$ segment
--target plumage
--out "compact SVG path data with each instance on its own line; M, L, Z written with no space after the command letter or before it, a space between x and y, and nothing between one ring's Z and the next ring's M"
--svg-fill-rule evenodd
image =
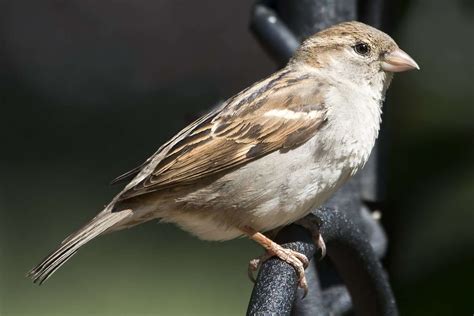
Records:
M235 168L277 150L287 150L297 147L313 136L324 121L325 110L322 93L314 92L322 88L313 86L315 79L308 76L300 80L296 71L285 69L273 75L227 101L220 109L205 119L192 125L186 136L157 152L157 156L166 151L151 172L139 176L140 181L121 194L118 201L178 185L191 184L202 178ZM301 95L300 91L307 91L307 95ZM276 115L279 111L288 115ZM287 114L292 112L293 116Z
M226 240L245 235L262 244L270 253L293 265L298 271L301 286L305 287L303 265L308 262L301 255L283 248L260 233L291 223L305 216L312 208L320 205L367 161L379 131L381 106L393 72L419 68L415 61L401 50L389 36L357 21L337 25L314 35L302 44L286 67L242 91L180 131L141 165L118 177L113 183L134 177L96 217L66 240L28 274L37 282L42 283L82 246L93 238L105 233L133 226L156 218L164 222L171 222L204 240Z

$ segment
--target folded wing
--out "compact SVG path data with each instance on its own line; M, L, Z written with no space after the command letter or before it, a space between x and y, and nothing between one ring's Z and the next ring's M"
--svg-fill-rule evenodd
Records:
M240 166L277 150L285 151L297 147L315 135L325 121L325 108L322 96L322 86L318 84L317 79L308 75L302 76L288 70L283 70L255 84L227 101L220 107L189 126L179 133L151 157L138 175L120 195L119 200L125 199L179 185L191 184L205 177L215 175Z

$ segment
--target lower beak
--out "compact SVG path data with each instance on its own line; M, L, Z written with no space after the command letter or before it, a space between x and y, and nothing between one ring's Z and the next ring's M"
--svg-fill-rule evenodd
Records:
M382 70L390 72L401 72L410 70L415 69L419 70L420 69L417 63L406 53L398 48L393 51L389 53L385 54L382 64Z

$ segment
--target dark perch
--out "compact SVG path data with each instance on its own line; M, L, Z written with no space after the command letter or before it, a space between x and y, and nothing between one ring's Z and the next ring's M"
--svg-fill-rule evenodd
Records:
M297 289L297 279L295 270L275 257L262 264L250 301L247 314L310 315L339 315L347 312L352 308L357 315L398 315L394 297L385 273L379 260L384 254L386 247L385 233L379 223L370 216L366 202L372 205L378 205L382 202L384 185L381 165L383 160L378 149L385 138L383 130L366 167L358 176L350 181L323 207L311 213L321 223L320 231L326 242L328 259L318 264L313 259L306 271L309 287L309 295L301 300L302 292ZM313 0L273 0L275 1L258 1L253 10L251 28L261 44L279 66L284 65L292 55L302 39L322 29L342 21L358 20L380 28L384 2L380 0L329 0L325 1ZM298 225L291 225L281 230L275 240L287 247L304 253L308 258L314 257L316 250L308 231Z

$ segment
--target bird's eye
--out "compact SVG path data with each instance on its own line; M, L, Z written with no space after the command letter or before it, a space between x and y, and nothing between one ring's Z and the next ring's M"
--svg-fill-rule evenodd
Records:
M353 46L354 51L358 54L364 56L368 55L370 52L370 47L368 44L361 42L362 43L357 43L357 44Z

